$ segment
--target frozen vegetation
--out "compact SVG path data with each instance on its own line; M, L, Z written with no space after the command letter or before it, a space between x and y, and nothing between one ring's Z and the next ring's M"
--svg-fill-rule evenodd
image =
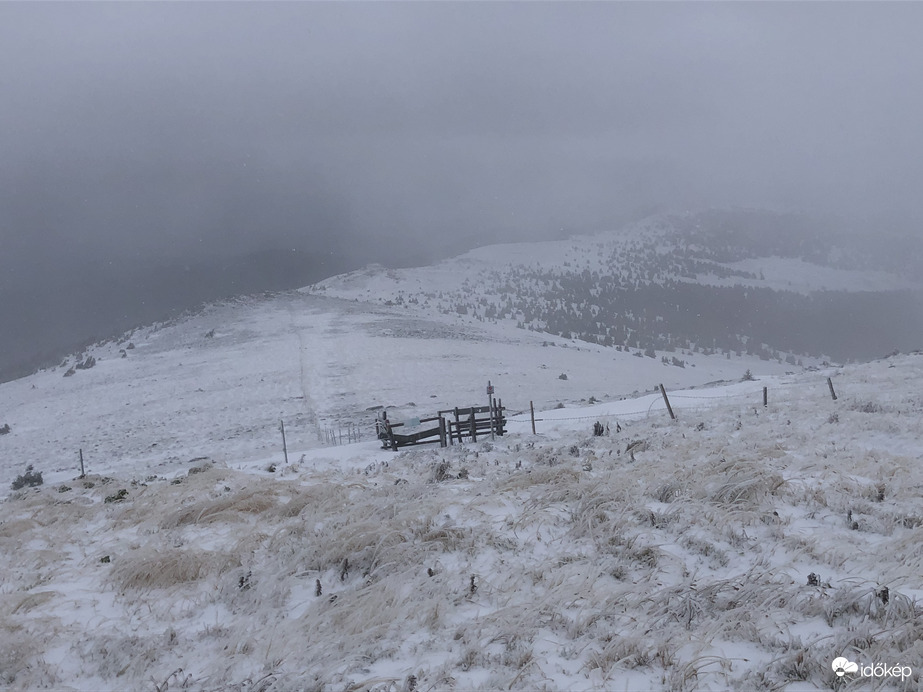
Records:
M140 463L76 479L73 474L10 493L0 507L0 545L9 562L0 575L0 676L10 689L380 690L505 689L589 690L869 689L870 681L852 673L840 679L831 670L832 659L910 666L912 675L875 680L881 689L918 689L923 661L921 443L923 356L909 355L863 365L673 393L678 419L672 422L654 395L539 413L539 434L532 436L527 414L514 417L509 436L447 449L421 448L397 454L379 449L374 440L332 448L299 448L288 466L239 465L234 458L176 465L167 473ZM609 428L601 437L591 434L597 420ZM830 376L840 398L832 400L825 377ZM762 407L762 386L769 386L770 406Z

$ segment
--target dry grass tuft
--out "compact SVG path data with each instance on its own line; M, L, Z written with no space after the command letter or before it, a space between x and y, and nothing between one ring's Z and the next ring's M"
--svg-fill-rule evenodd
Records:
M240 560L230 555L217 552L173 549L160 552L151 552L145 555L130 554L119 560L113 578L121 591L136 590L163 589L185 583L198 581L212 574L221 574L240 566Z
M162 529L169 529L191 524L202 524L223 521L240 521L247 515L257 515L265 513L276 506L279 500L275 493L264 488L241 491L225 497L197 501L170 514L160 523Z

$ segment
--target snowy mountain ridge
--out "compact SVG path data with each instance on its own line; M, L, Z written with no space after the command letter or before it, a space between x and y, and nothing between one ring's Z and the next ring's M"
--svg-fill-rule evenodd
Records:
M558 241L496 245L477 249L430 267L393 270L375 266L322 281L309 289L318 294L383 304L406 304L440 313L466 315L477 320L505 320L523 328L610 346L646 351L700 350L709 353L746 352L766 358L831 357L841 360L877 357L896 349L910 350L923 344L923 288L913 262L923 262L923 246L909 238L869 247L866 240L816 226L805 217L755 211L727 210L678 215L658 215L616 231Z

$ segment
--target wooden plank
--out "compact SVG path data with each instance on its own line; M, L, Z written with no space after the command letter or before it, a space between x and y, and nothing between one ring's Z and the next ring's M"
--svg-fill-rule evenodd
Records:
M468 416L472 413L478 414L489 413L491 409L489 406L482 406L478 407L456 408L438 411L439 415L457 412L458 416L463 418Z
M405 444L417 442L433 437L438 438L439 434L439 428L424 430L408 434L394 434L394 439L400 444Z

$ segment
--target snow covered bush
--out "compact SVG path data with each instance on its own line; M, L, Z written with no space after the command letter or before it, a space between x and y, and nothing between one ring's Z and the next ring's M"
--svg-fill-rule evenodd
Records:
M27 487L33 487L42 485L44 481L43 482L42 472L33 470L33 465L29 464L26 469L25 473L20 475L12 482L11 486L12 490L18 490Z

